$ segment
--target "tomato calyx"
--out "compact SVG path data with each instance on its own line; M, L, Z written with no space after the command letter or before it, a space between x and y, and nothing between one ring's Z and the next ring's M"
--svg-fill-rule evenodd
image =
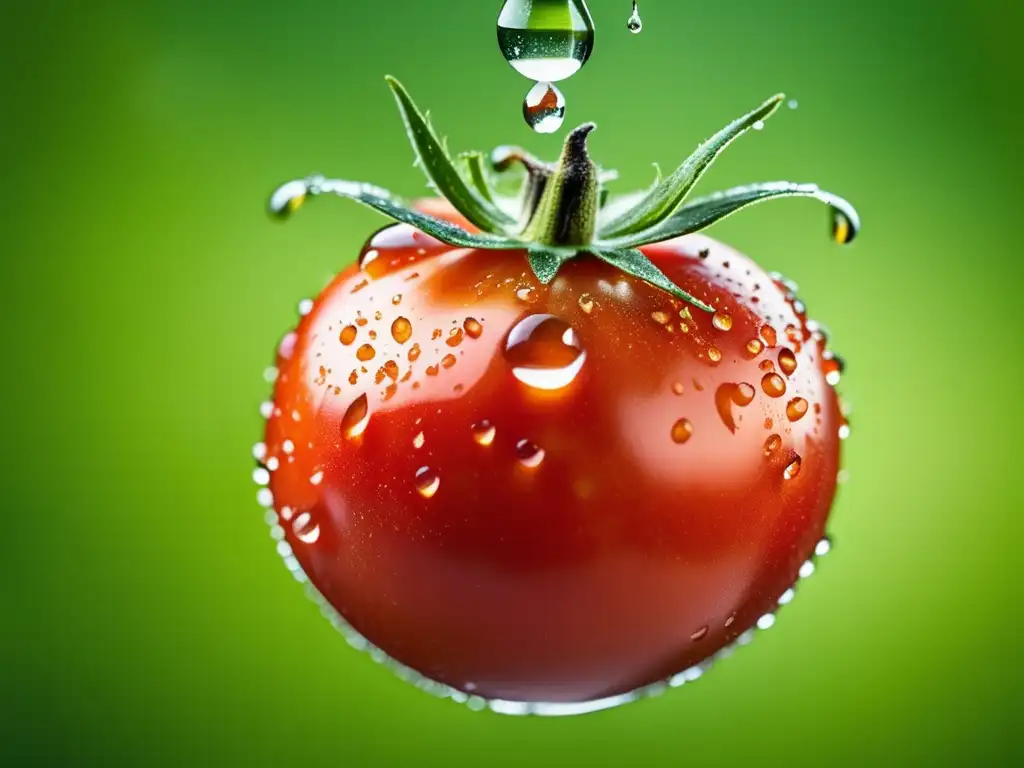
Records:
M397 80L387 77L416 155L416 164L426 173L429 185L476 228L476 232L418 211L384 189L368 184L332 179L316 175L282 184L271 196L268 209L275 218L286 218L311 197L329 193L360 202L399 222L406 223L452 246L482 249L525 250L531 269L544 285L553 280L564 263L584 253L592 255L710 313L715 309L681 289L652 264L638 248L700 231L742 209L767 200L786 197L810 197L827 205L831 213L833 238L842 244L850 244L860 229L859 215L849 202L814 185L781 181L741 186L691 200L689 194L720 154L738 137L761 124L777 110L784 97L780 93L710 137L668 177L658 177L648 190L609 200L604 184L616 178L614 173L599 170L590 157L586 141L596 126L590 122L569 133L557 164L546 164L515 147L498 148L487 162L480 152L468 152L454 160L426 117ZM495 175L503 174L520 165L526 172L517 200L497 192Z

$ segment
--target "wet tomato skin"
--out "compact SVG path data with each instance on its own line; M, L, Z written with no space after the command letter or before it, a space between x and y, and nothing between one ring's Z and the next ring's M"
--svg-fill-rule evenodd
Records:
M621 694L685 670L727 645L774 607L822 537L836 486L841 418L834 389L824 379L825 342L787 290L746 257L700 234L644 249L650 259L681 287L720 310L713 317L589 256L570 261L548 287L538 284L522 253L453 249L399 224L376 236L362 262L339 273L280 349L274 404L265 439L273 502L295 556L316 588L350 625L388 655L431 679L480 696L514 701L581 702Z

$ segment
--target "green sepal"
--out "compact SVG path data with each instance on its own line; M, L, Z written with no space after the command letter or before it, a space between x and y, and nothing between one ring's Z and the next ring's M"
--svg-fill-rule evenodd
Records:
M643 280L707 312L715 312L714 308L680 288L665 275L639 250L626 248L613 250L588 250L595 256L620 270Z
M468 180L483 199L490 203L495 204L494 196L489 179L484 154L478 151L462 152L459 157Z
M702 230L738 211L766 200L787 197L811 197L824 203L832 209L834 218L837 214L847 219L848 229L842 243L850 243L860 229L860 221L857 212L849 202L838 196L820 189L817 185L786 182L772 182L737 187L694 200L661 223L644 231L605 241L601 244L613 248L632 248L663 241Z
M458 171L444 146L422 113L417 107L404 87L393 77L387 76L386 80L396 99L411 143L416 153L419 164L438 192L443 196L468 220L485 232L503 233L516 222L492 202L484 198L474 187L470 186Z
M705 142L671 175L659 183L634 207L613 220L607 222L598 233L600 238L607 239L618 237L649 229L664 220L680 207L689 193L718 156L736 139L760 121L766 120L777 109L785 96L778 94L765 102L758 108L731 123Z
M562 265L573 258L579 253L576 249L565 249L530 247L527 253L528 261L533 272L540 282L546 285L554 279Z
M314 176L304 182L309 195L332 194L361 203L397 221L408 224L445 243L459 247L503 250L523 248L523 243L512 238L484 233L471 233L454 224L420 212L410 208L386 190L370 184L326 178Z

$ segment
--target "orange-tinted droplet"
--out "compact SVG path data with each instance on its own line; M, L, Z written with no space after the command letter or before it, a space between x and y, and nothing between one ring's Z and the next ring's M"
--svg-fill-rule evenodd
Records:
M526 317L514 326L508 336L504 353L515 377L526 385L542 390L558 390L568 386L580 372L586 359L586 354L578 337L572 327L559 318L549 315L538 314Z
M389 360L383 365L383 370L388 377L393 380L397 380L400 372L397 363L393 360Z
M483 334L483 327L481 323L474 318L467 318L464 322L463 327L466 334L473 339L477 339Z
M771 397L775 398L780 397L786 393L786 385L784 380L776 373L768 373L762 379L761 383L763 391Z
M444 342L451 347L456 347L460 345L464 338L464 332L462 328L453 328Z
M403 344L408 341L412 334L412 326L410 321L406 318L400 316L393 321L391 328L391 333L396 342Z
M358 380L358 374L355 368L350 373L348 380L351 385L355 385Z
M441 363L444 368L448 369L454 366L457 361L454 355L448 354L442 358Z
M730 315L720 312L716 312L713 317L712 323L715 328L721 331L728 331L732 329L733 325L733 321Z
M704 638L707 634L709 630L709 626L705 625L696 630L695 632L691 633L690 638L693 641L698 641Z
M414 481L415 487L418 493L425 498L430 498L435 495L439 487L440 481L440 477L434 470L426 466L422 466L416 473Z
M421 349L418 343L414 343L414 345L410 349L407 356L409 361L412 362L416 361L420 357Z
M666 312L660 311L656 311L651 314L652 319L657 323L661 325L665 325L670 321L670 316Z
M793 422L798 421L806 415L809 406L807 400L801 397L797 397L789 401L786 411L788 419Z
M425 443L425 436L423 432L419 432L413 439L414 448L418 449L422 448Z
M711 362L717 364L722 360L722 352L717 347L713 346L708 349L708 357Z
M774 372L775 368L774 364L771 360L765 359L759 363L759 367L761 371L768 372Z
M766 441L764 445L764 453L766 457L771 455L782 446L782 440L780 436L776 434L772 434Z
M787 348L784 348L779 351L778 358L779 367L786 376L790 376L797 370L797 360L793 351Z
M357 328L353 325L348 325L343 328L339 335L340 342L345 345L349 345L353 343L357 336L358 332Z
M802 461L798 455L784 470L784 477L786 480L790 480L796 477L800 473Z
M685 389L683 384L680 382L675 382L672 386L672 390L674 394L679 395L684 394Z
M762 341L758 339L752 339L747 343L746 348L748 355L753 358L757 356L763 350L764 346Z
M398 306L401 302L403 298L402 294L395 294L392 298L392 305Z
M744 407L748 405L753 399L756 392L754 387L748 383L743 382L737 385L732 394L733 401L739 406Z
M375 358L376 352L373 346L369 344L362 344L357 351L357 358L361 361L365 362Z
M350 404L342 418L340 427L343 436L348 439L358 438L364 432L368 425L370 417L367 397L365 393L358 397Z
M492 444L496 435L496 429L491 422L485 419L472 425L471 431L474 441L483 446L488 446Z
M579 298L578 303L582 311L590 315L594 307L595 303L589 293L583 293Z
M777 342L777 334L774 328L770 325L765 325L760 330L760 337L768 347L775 347Z
M439 372L439 365L432 365L427 367L425 371L426 375L431 376L437 376Z
M692 436L694 431L691 422L687 419L683 418L676 421L673 425L671 431L671 437L674 442L678 444L685 444Z

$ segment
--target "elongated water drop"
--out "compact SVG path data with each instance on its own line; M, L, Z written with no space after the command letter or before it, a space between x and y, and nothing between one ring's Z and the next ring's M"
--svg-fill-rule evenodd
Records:
M585 0L506 0L497 20L497 33L500 50L509 64L524 76L539 82L552 82L565 79L576 73L586 62L592 53L594 38L594 24Z
M272 193L268 201L268 211L271 216L281 219L287 219L303 205L310 193L309 184L304 180L293 180L283 184Z
M838 243L844 245L850 244L855 238L859 231L859 222L851 219L844 212L837 208L831 208L832 224L832 231L833 239Z
M633 0L633 4L632 13L627 22L627 28L634 34L638 34L642 31L643 23L639 13L637 0Z
M528 125L537 133L548 134L557 131L563 124L566 108L566 103L563 95L551 82L539 82L528 92L523 105L523 116Z

